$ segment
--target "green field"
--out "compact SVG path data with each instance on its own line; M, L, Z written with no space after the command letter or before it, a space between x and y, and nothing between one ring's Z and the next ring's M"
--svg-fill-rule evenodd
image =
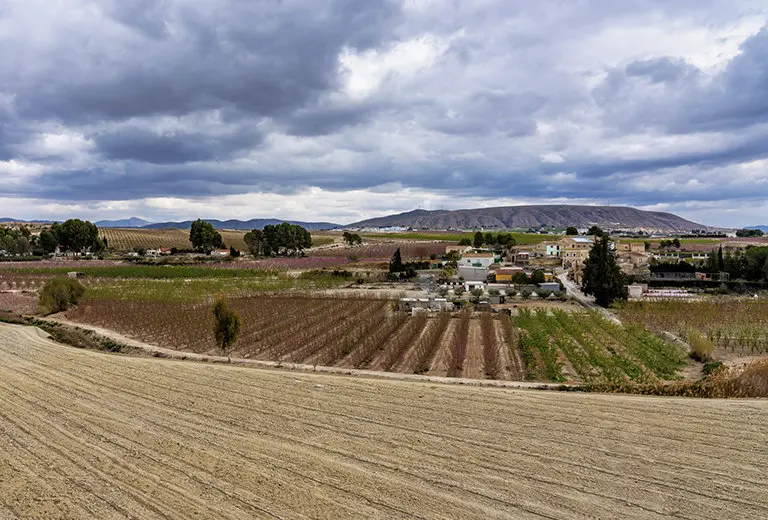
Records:
M560 382L575 378L590 383L611 383L618 384L630 382L648 384L677 378L677 371L683 365L682 354L675 346L660 339L642 327L634 325L623 326L606 319L598 312L586 312L570 313L560 310L549 311L545 309L530 310L521 309L519 316L515 318L515 325L520 329L519 348L530 379Z
M39 283L46 279L64 275L74 270L85 275L80 281L88 288L85 296L87 300L185 301L201 300L220 294L241 296L274 291L308 291L333 287L348 282L346 277L318 271L306 271L297 276L274 270L200 267L188 266L167 266L129 265L123 266L73 268L69 267L7 269L3 271L3 277L12 280L35 280Z
M386 233L360 233L363 238L374 238L396 240L423 240L453 242L457 242L464 238L473 239L475 233L469 232L448 232L427 231L423 232L408 232ZM559 235L548 235L524 233L510 233L515 239L518 244L536 244L546 240L556 240L563 237Z

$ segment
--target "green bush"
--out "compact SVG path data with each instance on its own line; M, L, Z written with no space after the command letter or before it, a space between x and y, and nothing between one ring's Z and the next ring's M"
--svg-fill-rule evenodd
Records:
M702 373L705 375L710 375L717 372L725 367L724 363L717 361L713 361L705 363L702 369Z
M85 293L85 288L80 282L75 279L65 278L55 278L47 282L42 289L39 298L39 306L42 311L47 314L62 312L77 304Z

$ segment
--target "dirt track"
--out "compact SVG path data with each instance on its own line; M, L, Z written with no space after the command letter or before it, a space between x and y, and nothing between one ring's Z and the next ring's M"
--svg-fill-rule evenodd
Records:
M496 519L647 518L768 518L768 401L709 401L503 390L305 374L103 354L55 345L36 329L0 325L0 518L427 518Z

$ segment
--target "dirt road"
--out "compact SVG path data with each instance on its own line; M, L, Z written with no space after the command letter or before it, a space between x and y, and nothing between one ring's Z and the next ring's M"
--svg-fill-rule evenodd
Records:
M665 399L479 388L310 374L104 354L55 345L37 330L0 324L0 519L59 518L337 519L342 518L460 519L697 518L768 518L768 402Z

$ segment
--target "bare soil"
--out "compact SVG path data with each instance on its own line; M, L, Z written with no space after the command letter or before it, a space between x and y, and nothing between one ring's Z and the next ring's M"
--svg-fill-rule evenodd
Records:
M466 358L464 364L463 377L477 379L482 379L485 377L484 360L481 325L479 319L474 319L470 321L469 335L469 339Z
M56 345L36 329L0 324L0 518L90 519L283 518L560 519L765 518L768 514L768 402L757 400L697 400L521 391L315 375L104 354Z

